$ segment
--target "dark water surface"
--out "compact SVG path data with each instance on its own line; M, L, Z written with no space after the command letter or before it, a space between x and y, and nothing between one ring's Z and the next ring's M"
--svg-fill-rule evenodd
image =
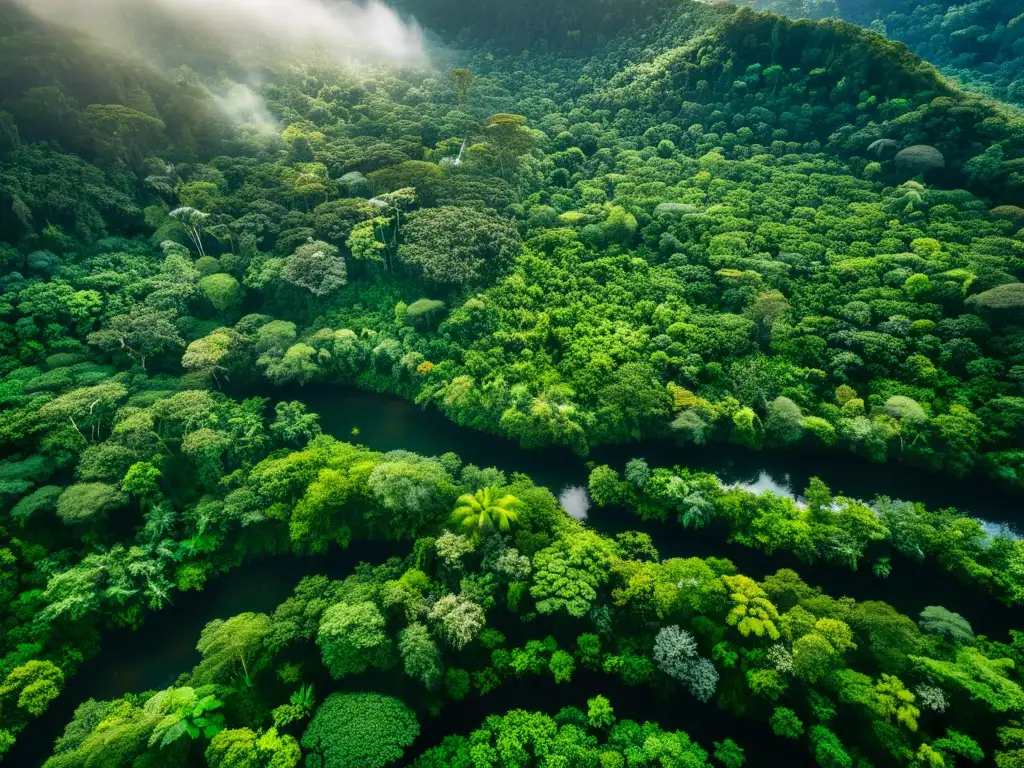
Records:
M929 509L956 507L994 525L1024 531L1024 496L999 489L978 476L961 480L894 463L876 464L842 451L756 451L733 445L681 446L669 440L596 447L588 457L579 457L565 447L527 451L511 440L457 426L434 408L424 409L399 397L345 388L315 387L278 392L276 399L298 399L320 415L323 432L382 451L404 449L427 455L455 452L466 462L524 473L559 494L564 487L586 486L589 473L588 462L608 464L621 472L627 460L641 456L653 467L679 465L716 474L724 483L745 485L754 490L773 490L791 496L800 496L811 478L817 476L830 485L834 494L869 500L879 495L925 503Z
M741 572L757 578L789 566L833 596L849 595L859 600L884 600L913 618L927 605L941 604L968 617L975 630L1002 639L1009 628L1023 626L1021 612L988 599L939 570L893 559L893 576L882 582L865 567L855 573L824 565L807 566L788 553L771 556L726 542L724 530L688 531L677 525L645 522L622 509L590 507L585 496L590 460L620 469L629 458L644 457L652 467L678 464L715 473L723 482L798 497L813 475L822 478L836 494L868 499L880 494L924 503L931 508L954 506L992 524L993 529L1024 529L1021 499L977 481L960 481L894 465L875 465L843 453L763 453L722 445L685 449L666 441L598 448L586 459L563 449L525 451L507 439L458 427L431 408L426 410L399 398L350 389L316 388L289 391L283 399L300 399L321 416L323 432L382 451L405 449L428 455L455 452L466 462L525 474L563 498L564 507L603 534L640 529L650 534L663 557L714 556L731 558ZM210 581L202 592L178 594L171 606L149 616L140 631L119 630L104 636L101 653L85 663L50 710L24 731L4 763L28 767L41 765L78 705L90 697L102 700L169 685L200 660L195 646L202 628L210 621L248 611L270 612L290 594L300 579L309 573L344 578L358 561L382 562L389 556L407 554L410 545L358 542L348 551L315 558L280 557L254 562ZM551 679L512 681L486 697L448 705L440 721L421 716L423 731L410 755L440 743L445 733L470 733L487 714L499 714L517 706L555 714L563 705L585 706L585 699L601 692L610 698L619 718L658 720L665 728L685 730L709 750L712 741L731 736L747 749L748 765L812 765L803 747L771 736L766 724L739 719L683 695L664 701L648 691L580 671L571 685L556 686Z

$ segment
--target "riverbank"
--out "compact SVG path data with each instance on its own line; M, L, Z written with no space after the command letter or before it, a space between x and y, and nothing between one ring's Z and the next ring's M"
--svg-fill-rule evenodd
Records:
M104 637L102 653L86 662L59 699L23 733L9 759L16 765L40 766L75 710L86 698L80 691L100 700L169 685L199 659L194 646L205 623L247 611L268 612L285 599L303 575L345 576L361 560L377 562L404 551L404 545L360 542L352 549L312 558L278 557L251 563L211 581L201 593L181 593L170 608L150 615L140 631L121 630ZM798 569L807 582L835 597L849 596L859 600L883 600L913 618L927 605L942 605L967 617L976 631L1003 640L1009 628L1021 625L1020 612L979 594L936 567L898 562L888 580L877 579L868 569L852 572L823 564L808 566L786 551L770 556L726 541L726 532L716 528L692 532L675 525L643 521L624 508L587 506L585 497L577 497L575 515L605 536L632 529L649 533L662 558L715 556L731 559L742 573L759 579L783 567ZM298 393L310 411L320 413L323 432L380 451L405 449L432 456L454 451L466 462L527 474L557 495L566 488L585 488L591 462L557 448L528 453L509 440L457 427L435 410L424 410L402 399L354 390L311 389ZM620 462L639 455L654 463L679 463L714 473L725 483L797 497L811 476L823 477L839 494L873 497L869 483L880 482L879 492L919 499L944 492L933 485L914 485L915 478L876 474L887 469L869 464L870 470L831 463L830 456L806 457L796 454L764 454L726 446L684 450L669 443L647 443L628 446L606 446L593 460ZM525 704L508 703L499 695L487 709L496 713ZM792 469L784 469L786 459L797 459ZM986 510L989 497L975 497ZM624 712L622 716L643 718L649 715Z

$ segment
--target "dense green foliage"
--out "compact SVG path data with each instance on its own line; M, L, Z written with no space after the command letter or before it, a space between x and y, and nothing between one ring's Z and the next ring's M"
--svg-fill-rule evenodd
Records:
M344 768L355 765L378 768L393 762L401 756L405 747L412 743L419 730L414 714L399 701L374 694L333 694L318 708L302 738L302 745L307 751L306 765L310 768Z
M40 233L26 217L21 257L13 250L8 366L38 362L82 348L56 328L70 324L90 343L140 364L186 345L183 368L216 383L261 371L276 384L350 380L435 403L459 423L513 435L527 447L562 442L584 452L592 443L668 433L696 443L717 437L746 443L838 445L877 460L900 458L961 474L980 466L1009 483L1020 483L1022 360L1016 331L1021 301L1008 285L1020 271L1019 211L905 179L922 170L993 192L1019 190L1015 159L1022 148L1020 119L953 91L927 68L850 27L814 27L738 12L707 38L664 52L651 67L631 68L587 93L532 103L529 89L554 65L593 80L605 64L536 58L512 75L497 68L472 80L466 104L451 110L452 82L408 73L369 99L360 89L315 96L290 83L268 91L270 103L290 124L278 138L249 134L243 156L164 168L136 193L165 255L109 238L81 247L65 232L81 222L32 205L16 186L8 187L12 203L51 223ZM451 158L489 106L514 98L544 133L492 117L457 166ZM369 174L381 193L370 202L349 196L310 207L310 201L363 183L334 184L334 174L356 175L391 162L389 175ZM351 114L402 114L394 144L374 143ZM496 214L469 210L478 204L517 216L528 238L509 275L479 294L466 293L506 271L520 239ZM858 52L859 68L844 60L785 61L791 51L813 52L830 46ZM786 401L792 429L772 429L772 407ZM414 133L438 138L437 148L408 146ZM634 53L627 47L607 52L626 64ZM108 171L130 179L133 168L120 162ZM192 246L195 265L169 237ZM894 397L913 401L909 412L891 406ZM442 204L403 215L416 201ZM67 376L51 374L46 386L60 388ZM938 147L942 169L922 147ZM240 318L243 303L264 313ZM171 208L166 199L207 209Z
M475 526L464 534L459 518L440 516L414 544L412 554L377 566L363 565L343 581L308 576L272 614L245 614L208 625L198 643L202 661L170 690L82 706L47 767L100 763L102 750L119 750L126 762L142 766L159 754L162 766L188 765L201 752L213 766L228 732L255 760L264 750L279 751L281 766L297 764L296 739L308 766L381 765L399 760L419 732L418 717L444 716L445 703L489 694L510 680L540 678L567 685L579 671L607 676L672 697L691 696L734 715L767 721L779 737L803 740L822 766L865 760L872 764L953 765L957 755L979 756L999 744L994 729L1011 723L1024 709L1017 664L1024 656L1020 633L1012 631L1009 645L975 635L966 619L939 606L926 608L917 624L885 603L827 596L787 569L758 580L739 574L728 559L688 557L662 560L646 535L634 532L607 539L562 514L552 494L524 478L485 469L492 486L516 502L520 514L509 532ZM549 757L579 750L592 755L689 754L703 766L710 757L685 734L617 719L607 698L597 697L583 710L564 710L556 717L518 712L490 718L468 737L452 737L423 754L419 765L542 765ZM266 532L283 539L328 475L367 479L388 460L362 450L363 462L345 463L357 448L319 438L306 449L263 460L246 474L245 487L281 487L278 517ZM737 720L737 738L714 744L714 755L728 766L743 763L743 732ZM405 702L374 693L330 693L317 708L310 686L322 694L345 684L403 691ZM463 488L479 480L482 471L448 455L441 460ZM127 719L123 731L110 731L112 711ZM406 514L422 502L412 495L402 505ZM518 625L514 640L494 627Z
M685 765L700 768L711 765L708 753L681 731L665 732L655 722L639 724L630 720L616 721L607 699L597 697L588 701L588 714L575 707L564 708L553 717L540 713L515 710L503 716L491 716L468 737L450 737L440 746L427 751L413 764L419 768L473 768L563 764L626 765L627 761L637 764ZM728 763L737 766L742 765L742 750L739 762Z
M6 360L31 391L60 391L73 383L87 344L125 362L190 374L197 384L245 383L259 370L271 383L353 382L435 404L456 422L513 436L529 447L560 442L583 452L595 443L669 434L691 442L728 438L745 444L839 446L876 460L902 459L961 475L981 467L1009 484L1020 485L1022 355L1018 332L1021 301L1012 285L1021 271L1020 211L1005 203L1023 188L1017 164L1024 149L1024 121L999 106L960 93L899 47L848 25L811 23L687 6L656 44L643 48L627 36L605 44L600 58L536 56L503 63L480 56L457 78L424 71L375 73L380 85L370 93L353 73L308 67L302 78L286 74L263 94L284 130L237 129L217 156L168 133L171 149L139 144L132 122L112 134L125 142L113 156L90 152L27 119L23 101L4 102L14 127L5 165L15 175L0 188L16 212L8 227ZM95 183L75 185L62 208L36 202L18 175L39 162L80 163L54 147L78 151L97 162ZM122 189L136 211L132 225L75 196L97 186ZM47 66L58 84L34 86L33 98L93 99L87 88L74 95ZM141 228L159 248L101 235ZM114 501L101 487L79 489L99 511ZM132 83L113 96L123 102L145 85ZM989 200L944 187L963 184ZM509 104L525 114L491 113Z
M309 576L273 614L245 612L211 622L196 641L202 660L170 688L81 705L47 766L324 768L411 760L421 723L454 703L532 676L566 687L582 673L717 707L801 744L822 767L894 763L937 768L990 757L1002 768L1021 762L1024 636L976 637L966 617L929 605L916 622L884 603L826 595L787 569L757 580L720 557L665 559L642 532L610 538L573 521L529 478L401 450L382 453L326 435L301 401L245 396L314 383L389 391L439 410L458 424L511 437L527 449L563 444L584 455L598 444L668 437L689 446L724 440L754 449L842 450L876 462L907 462L960 477L979 472L1017 491L1024 483L1024 290L1024 120L1015 109L962 91L902 45L841 21L804 21L693 0L543 4L410 0L401 6L460 47L432 49L428 67L342 66L309 49L286 61L214 45L203 31L160 40L156 67L5 5L0 13L0 756L64 690L110 628L134 628L181 593L255 557L321 554L367 539L413 543L413 555L360 569L342 581ZM711 476L632 460L623 472L597 465L589 478L592 499L693 528L723 529L730 543L876 573L933 563L1014 607L1024 599L1024 544L958 513L880 497L870 504L839 498L813 480L805 503L723 487ZM743 765L745 731L701 747L686 733L618 718L601 695L556 714L515 710L423 753L420 765ZM992 3L957 8L861 8L933 60L1014 99L1021 26ZM224 107L231 77L260 83L242 91L254 106L243 118Z
M456 0L398 0L394 5L414 15L429 28L450 36L457 35L488 39L493 45L513 51L532 48L543 51L587 46L616 35L625 28L639 31L675 5L671 0L595 0L586 4L572 0L554 0L541 6L519 2L502 2L498 0L486 0L469 6Z
M1023 104L1024 98L1024 8L1017 3L994 0L975 0L958 4L948 0L921 3L898 0L755 0L748 5L795 17L822 18L843 18L908 45L913 52L939 67L947 77L955 78L968 87L998 98Z
M1021 564L1024 560L1024 542L1008 531L993 536L978 519L967 518L953 510L929 511L921 504L880 497L869 503L833 496L828 486L815 477L805 492L806 504L768 491L758 494L739 488L724 487L714 475L690 471L684 468L649 470L643 460L635 459L627 464L625 481L610 466L596 466L590 476L590 496L598 505L621 505L633 510L643 519L664 521L673 518L690 530L723 524L730 541L771 554L781 551L792 552L804 563L821 561L855 570L867 560L872 560L875 574L886 577L891 573L893 556L915 563L930 561L1011 605L1024 601Z

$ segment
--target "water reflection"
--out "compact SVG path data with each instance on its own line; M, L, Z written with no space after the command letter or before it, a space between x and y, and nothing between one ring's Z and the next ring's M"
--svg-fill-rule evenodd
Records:
M778 495L792 499L802 505L803 498L794 492L789 474L783 475L780 481L766 471L761 470L753 481L742 480L729 482L717 475L720 483L726 488L736 488L758 494L767 491L771 491Z
M987 535L993 538L1000 537L1004 537L1016 540L1022 538L1014 527L1007 523L994 522L979 518L976 518Z
M591 505L588 492L586 488L579 486L568 486L564 488L559 496L559 503L564 511L576 520L582 521L586 519Z
M560 448L526 451L510 440L459 427L434 409L424 409L400 398L357 390L322 387L243 394L268 394L271 400L299 399L320 416L323 432L382 451L400 448L431 456L451 451L479 466L496 466L507 473L523 472L557 494L560 488L585 486L589 472L588 461L621 469L630 458L644 456L652 468L679 465L716 474L724 484L759 492L767 489L802 502L801 494L812 476L820 477L841 497L868 499L881 495L923 503L931 510L953 506L964 512L972 511L980 520L1009 524L1011 531L1021 531L1018 523L1024 514L1020 495L999 490L991 482L977 478L959 479L928 473L910 466L873 464L851 455L823 451L755 452L720 443L690 449L665 441L650 440L642 444L598 446L585 459ZM360 427L357 436L352 433L353 425Z
M715 474L724 488L739 489L758 494L770 491L780 496L790 498L800 507L806 508L806 498L794 491L789 473L777 477L762 469L753 479L736 479L728 480L720 474ZM992 538L1004 537L1016 540L1021 538L1018 527L1009 522L997 522L974 516L987 535ZM843 506L840 502L833 502L833 512L842 512ZM872 507L871 502L861 499L854 498L850 500Z

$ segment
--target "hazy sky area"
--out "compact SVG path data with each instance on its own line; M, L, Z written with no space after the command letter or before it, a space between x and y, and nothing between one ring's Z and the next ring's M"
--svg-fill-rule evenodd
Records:
M392 9L374 0L364 4L342 0L327 2L323 0L15 0L36 15L51 22L75 27L100 39L108 45L140 55L148 60L167 59L168 51L144 50L139 48L160 45L168 32L182 31L212 38L224 46L225 51L244 58L248 51L274 52L317 47L340 63L390 62L413 65L426 63L420 30L415 24L403 22Z

